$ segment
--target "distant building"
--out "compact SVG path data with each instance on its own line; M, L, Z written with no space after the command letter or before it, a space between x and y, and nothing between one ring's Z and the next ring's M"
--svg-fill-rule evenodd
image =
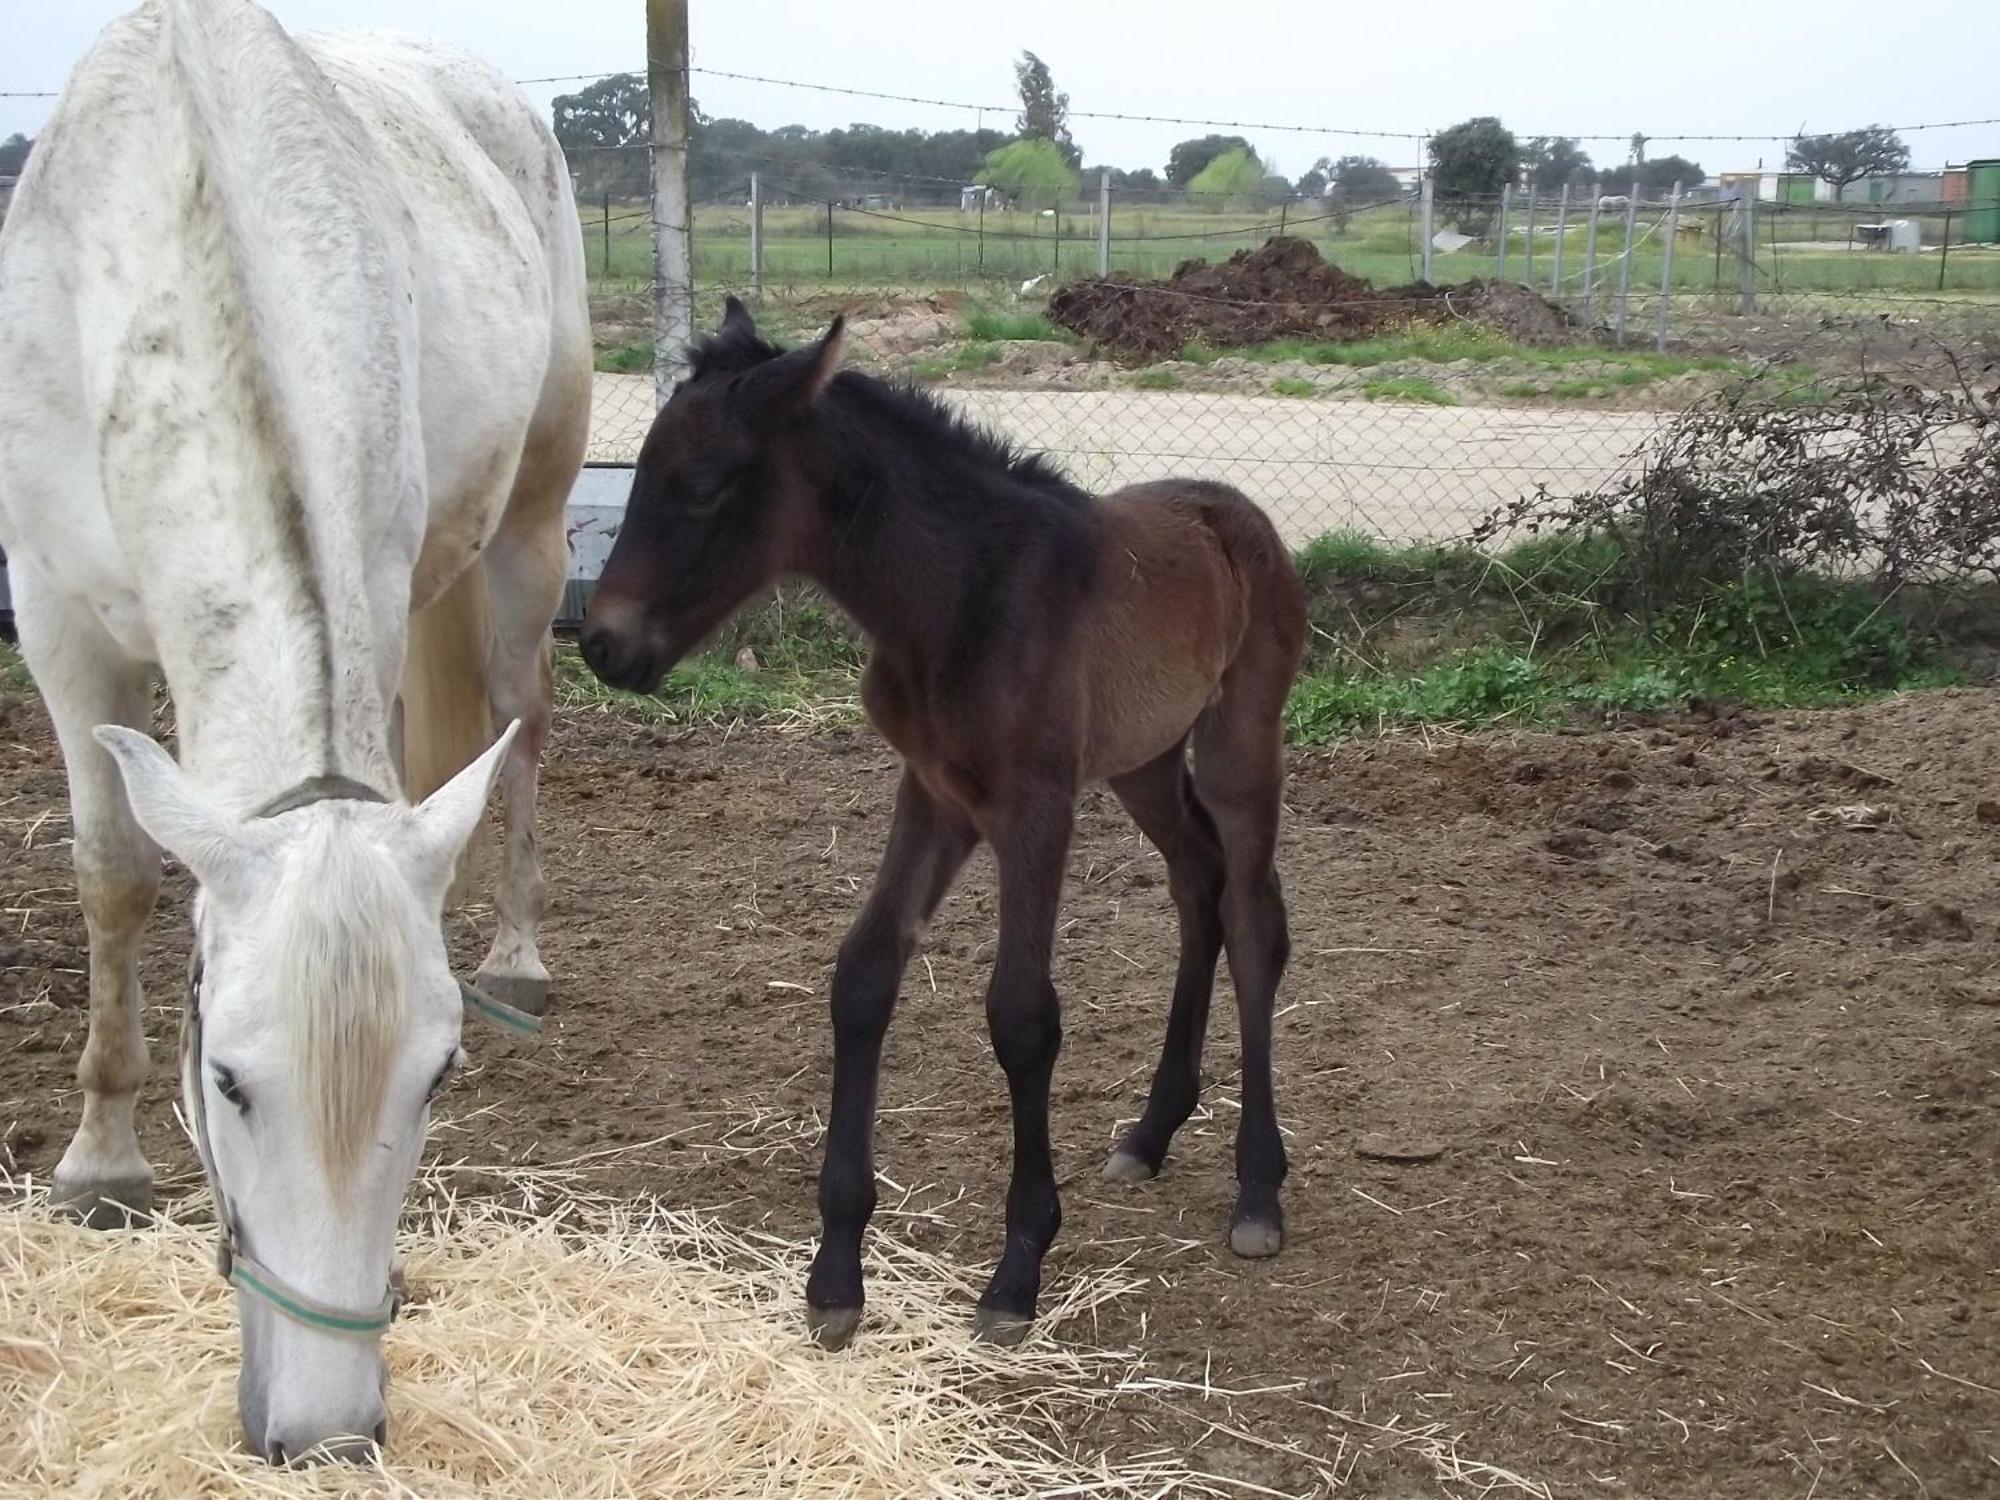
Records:
M960 212L974 212L982 208L997 210L1003 206L1003 197L998 189L982 184L973 184L961 187Z

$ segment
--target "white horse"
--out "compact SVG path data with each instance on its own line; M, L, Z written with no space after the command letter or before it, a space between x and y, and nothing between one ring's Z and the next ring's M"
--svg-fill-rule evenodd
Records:
M429 1098L458 1059L461 1003L441 938L441 905L496 778L505 801L497 934L475 984L518 1011L539 1012L548 990L534 935L543 891L532 834L536 771L552 708L548 634L565 573L564 503L585 445L591 371L581 240L563 154L524 96L484 64L436 45L382 35L290 36L248 0L153 0L106 30L73 74L17 191L0 243L0 518L24 653L55 723L68 773L91 974L81 1125L55 1173L56 1197L96 1220L150 1207L152 1174L133 1129L135 1095L147 1070L137 958L166 849L197 876L196 970L183 1049L183 1097L211 1176L244 1334L239 1406L251 1448L282 1462L316 1448L357 1457L385 1430L381 1347L396 1222L422 1146ZM179 764L147 735L152 666L162 668L178 714Z

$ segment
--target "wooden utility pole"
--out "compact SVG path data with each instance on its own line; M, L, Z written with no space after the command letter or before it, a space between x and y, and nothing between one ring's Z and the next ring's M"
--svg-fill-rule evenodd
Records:
M663 405L683 370L686 350L694 335L694 293L691 246L692 210L689 188L688 0L647 0L647 65L651 110L652 220L654 247L654 329L656 405Z

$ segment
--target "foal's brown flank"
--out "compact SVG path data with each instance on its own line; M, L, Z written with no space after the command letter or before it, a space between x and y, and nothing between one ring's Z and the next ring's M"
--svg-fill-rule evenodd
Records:
M1004 1250L978 1310L977 1330L1004 1343L1021 1338L1035 1314L1043 1258L1061 1222L1049 1142L1048 1092L1062 1032L1050 960L1076 800L1084 783L1104 779L1167 862L1182 944L1165 1044L1142 1117L1108 1160L1106 1175L1131 1182L1153 1177L1198 1098L1200 1058L1218 955L1226 947L1238 1001L1244 1061L1231 1249L1249 1258L1278 1252L1286 1158L1273 1106L1272 1007L1290 941L1274 853L1283 777L1280 715L1306 636L1304 593L1285 547L1263 511L1231 487L1192 479L1142 483L1097 499L953 415L932 396L840 369L841 321L815 345L783 353L760 338L747 311L732 298L719 333L694 348L692 373L657 417L638 461L628 511L588 612L581 645L589 667L610 685L644 691L749 599L784 574L809 577L846 609L873 643L861 695L868 717L905 760L891 830L872 892L839 951L830 999L835 1043L832 1102L819 1194L824 1233L806 1287L811 1331L828 1348L850 1339L864 1304L860 1241L876 1200L872 1142L880 1050L903 972L921 933L975 845L992 844L1000 877L1000 943L986 999L990 1035L1011 1094L1014 1145Z

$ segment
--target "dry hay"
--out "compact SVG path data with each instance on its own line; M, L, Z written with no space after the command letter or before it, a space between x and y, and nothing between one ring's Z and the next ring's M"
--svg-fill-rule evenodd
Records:
M1041 1332L1020 1350L994 1351L969 1341L969 1283L944 1261L880 1241L870 1263L870 1316L851 1350L829 1357L806 1344L798 1299L806 1246L729 1232L698 1215L565 1193L537 1214L449 1201L403 1243L413 1301L389 1334L391 1430L386 1468L276 1471L239 1449L235 1408L238 1337L233 1299L214 1274L209 1230L171 1219L139 1233L97 1234L51 1217L43 1193L12 1188L0 1233L0 1494L28 1497L281 1497L334 1495L532 1497L937 1496L1178 1493L1194 1476L1167 1456L1115 1463L1070 1452L1059 1430L1105 1399L1130 1369L1130 1356L1063 1347ZM1068 1277L1041 1328L1083 1315L1133 1287L1117 1276Z

